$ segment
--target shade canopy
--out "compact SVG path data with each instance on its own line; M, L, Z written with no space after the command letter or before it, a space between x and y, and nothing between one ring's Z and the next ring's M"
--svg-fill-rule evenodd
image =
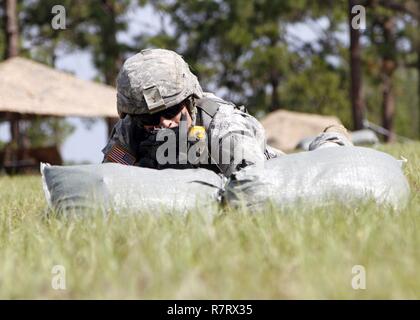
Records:
M118 117L116 106L116 91L113 87L98 83L77 78L72 75L52 68L25 58L15 57L0 63L0 112L9 112L30 115L59 116L96 117Z
M268 114L261 122L266 131L267 141L270 145L285 152L294 150L300 141L305 138L314 137L324 130L327 126L335 124L341 124L341 122L336 116L327 116L289 111L285 110L278 110Z

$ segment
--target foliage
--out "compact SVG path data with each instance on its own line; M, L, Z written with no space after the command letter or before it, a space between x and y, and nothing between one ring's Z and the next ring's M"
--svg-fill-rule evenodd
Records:
M31 45L36 47L36 44L42 43L41 48L50 48L50 55L54 57L58 46L68 52L70 52L75 49L82 49L89 50L92 54L93 60L95 65L102 77L102 81L110 84L114 81L123 58L123 54L132 49L128 44L122 43L117 41L117 33L127 31L127 24L125 15L129 7L130 1L126 0L121 1L109 0L100 1L62 0L58 1L52 0L37 0L35 1L30 1L25 11L24 25L27 30L25 37L30 41ZM51 8L55 5L63 5L66 9L66 30L54 30L51 26Z
M209 89L217 89L225 93L225 97L237 103L246 103L252 110L280 108L281 102L278 92L279 85L287 73L298 68L300 60L297 54L290 52L288 45L284 40L286 25L289 21L293 21L304 14L305 1L299 1L233 1L205 1L201 2L191 1L174 2L170 1L157 1L158 8L170 16L175 30L174 38L179 40L177 49L191 63L193 70L199 74L204 86Z
M339 116L346 126L351 126L350 100L349 95L350 79L347 26L348 22L348 1L300 0L205 0L201 1L189 0L182 1L168 0L96 0L92 1L72 0L20 0L21 30L25 45L21 53L53 66L58 53L70 53L76 49L86 50L91 53L100 81L113 85L120 66L124 59L147 46L168 48L178 51L189 62L194 73L198 74L203 87L239 104L245 104L253 114L263 115L279 108ZM390 75L396 102L395 120L397 133L418 139L420 132L419 40L418 21L414 13L418 5L412 0L403 0L396 2L385 0L359 1L366 6L368 28L362 34L363 89L367 108L366 118L379 124L382 120L384 73L381 63L386 58L396 62L396 70ZM156 32L148 31L121 37L128 32L128 12L144 5L152 6L159 17L160 29ZM51 8L55 5L63 5L67 12L67 30L55 30L51 28ZM393 41L385 41L382 24L388 17L394 17L397 27ZM316 36L312 37L301 32L299 37L293 32L303 26L308 27ZM0 54L2 46L4 36L0 34Z
M346 81L345 74L338 72L329 66L323 61L315 56L310 66L300 73L290 75L286 84L281 90L286 105L292 110L304 112L335 115L341 119L347 127L351 127L350 118L351 120L349 101L347 96L349 91L348 85L348 81Z
M54 66L57 55L61 52L70 52L75 49L87 49L91 50L95 65L100 73L102 81L113 84L123 58L121 51L126 49L125 44L117 43L116 36L118 32L126 30L127 26L122 16L127 9L129 1L97 1L61 0L57 1L43 0L23 0L20 23L21 34L25 44L22 50L22 55L27 56L43 63ZM25 134L28 138L32 146L48 145L54 143L60 144L74 131L74 127L65 119L37 118L31 125L27 125ZM51 20L53 16L50 9L56 5L62 5L66 10L66 30L56 30L51 27Z
M151 2L157 11L166 15L171 22L174 30L171 34L165 30L153 36L142 37L142 41L148 40L149 45L175 49L186 58L206 89L215 91L238 104L246 104L251 111L261 114L280 108L325 114L337 114L346 125L351 125L349 94L349 60L346 40L348 1L246 1L231 0L209 1L181 1L161 0ZM420 134L406 129L416 127L419 117L403 116L404 110L420 110L417 99L406 100L408 91L402 85L407 78L413 79L407 67L415 66L418 42L418 21L403 12L388 8L388 1L382 1L380 6L375 2L367 2L368 29L363 33L363 69L365 74L364 89L367 101L367 118L381 124L382 104L379 56L384 52L391 57L396 57L402 67L395 79L397 108L396 116L397 132L411 136ZM391 48L381 39L376 21L390 14L395 15L399 27L395 47ZM291 31L303 24L308 26L317 33L317 39L296 38ZM323 28L319 27L320 21L324 24ZM404 5L412 0L404 0Z
M0 32L0 61L4 59L5 53L5 36L4 32ZM4 15L3 9L4 8L0 7L0 30L4 30L5 28L4 23L4 19L3 15Z
M31 121L27 128L26 133L30 141L31 147L39 147L49 145L55 145L60 146L64 143L65 139L73 133L75 129L74 126L64 119L58 118L44 118L38 117Z

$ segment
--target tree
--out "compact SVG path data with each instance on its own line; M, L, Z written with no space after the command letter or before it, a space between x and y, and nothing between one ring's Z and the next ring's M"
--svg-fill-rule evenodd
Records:
M184 1L180 2L164 1L157 1L153 2L156 8L165 12L170 18L175 29L174 38L179 40L177 45L170 43L169 48L176 48L187 60L202 79L204 86L210 89L219 89L227 99L231 100L238 104L245 103L254 111L272 111L283 106L282 88L290 75L300 72L310 65L310 58L304 55L307 48L298 48L292 49L287 38L288 27L292 24L303 20L319 7L328 6L324 4L314 5L312 1L297 0L293 1L247 1L232 0L219 2L209 1ZM328 40L321 45L326 50Z
M124 55L131 49L128 45L117 42L117 33L127 29L127 25L125 21L121 19L128 7L130 1L102 0L100 1L94 1L90 2L90 14L88 20L92 26L97 28L96 38L86 42L92 50L95 64L103 77L106 84L114 86L119 70L122 65ZM111 118L107 118L108 134L109 136L117 120Z
M353 27L352 23L358 13L352 10L356 5L360 4L360 1L354 0L349 0L349 21L350 43L350 64L351 86L351 91L350 96L352 108L353 124L353 128L358 131L364 127L363 123L365 110L363 94L362 87L363 87L362 80L361 52L360 37L360 33L358 29Z
M127 0L96 0L92 1L72 0L37 0L32 2L26 7L25 22L29 31L27 36L33 44L39 44L39 48L46 49L53 61L58 44L66 48L69 53L75 49L88 50L92 55L95 66L99 72L99 80L109 85L115 86L115 81L122 63L127 54L136 50L129 45L118 41L117 34L121 32L127 31L127 22L125 16L130 5L131 1ZM57 4L65 7L67 11L67 30L53 30L50 26L51 17L50 12L52 7ZM110 133L116 119L107 118L108 133Z
M17 0L4 0L3 5L3 9L5 32L5 57L6 59L14 57L18 55L19 51L19 32L18 25L17 4ZM19 116L15 115L11 115L9 123L10 123L11 145L14 148L18 147L22 147L23 143L22 138L20 134L19 121ZM12 159L15 155L12 151Z
M18 26L17 5L17 0L4 0L4 18L6 50L5 51L5 57L8 58L13 57L18 55L19 51L19 30Z
M22 119L19 114L11 114L10 129L11 127L11 141L10 145L13 149L18 147L27 150L28 147L35 147L47 144L53 144L60 145L68 135L75 129L63 119L53 118L41 118L37 117L34 121ZM18 2L15 0L5 0L3 10L5 30L5 58L10 58L18 55L21 53L26 54L25 50L20 50L21 37L25 30L23 26L19 27L18 12ZM20 28L23 33L18 33Z
M29 121L24 121L23 124L25 127L26 135L30 137L31 146L35 148L44 146L49 145L61 146L64 142L74 131L74 126L67 121L63 119L55 117L35 117Z
M377 65L371 70L375 70L372 76L379 80L377 83L381 91L382 97L381 105L382 115L382 126L389 132L385 137L387 142L391 142L395 141L395 132L394 128L396 109L395 74L399 65L400 52L397 47L397 43L399 38L399 30L397 30L397 21L402 21L396 12L385 7L380 6L374 0L369 3L368 18L370 24L367 30L367 35L371 45L370 52L372 55L370 58L371 63Z
M418 130L420 136L420 38L418 30L420 23L420 3L415 0L403 0L399 1L391 0L378 0L378 4L385 8L393 11L399 13L404 21L405 28L402 32L401 37L404 38L410 42L410 49L407 53L407 55L416 57L414 62L405 62L405 66L417 69L417 85L418 107Z

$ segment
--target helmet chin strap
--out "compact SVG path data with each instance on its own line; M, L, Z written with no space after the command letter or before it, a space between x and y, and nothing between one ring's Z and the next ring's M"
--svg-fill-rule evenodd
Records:
M187 108L191 117L192 121L192 126L195 126L196 124L196 118L197 110L194 97L192 96L191 96L186 99L187 104Z
M187 116L184 111L183 113L182 111L181 115L180 122L185 121L187 121Z

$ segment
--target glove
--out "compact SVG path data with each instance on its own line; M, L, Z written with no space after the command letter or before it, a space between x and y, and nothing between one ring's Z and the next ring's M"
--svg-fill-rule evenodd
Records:
M138 153L139 157L138 166L143 167L149 168L153 168L157 169L159 167L158 163L156 159L156 152L158 148L161 143L156 140L157 134L157 129L155 131L148 133L144 138L138 145Z
M195 126L189 129L186 125L186 116L182 115L179 127L171 128L159 129L148 133L146 137L139 143L138 152L140 158L138 165L144 167L160 169L171 168L178 169L182 169L198 167L203 161L208 159L206 132L203 127ZM165 148L163 144L172 143L176 145L169 148ZM175 149L176 155L169 155L168 152L173 152Z
M160 142L156 150L155 154L155 158L159 169L165 169L169 168L176 169L185 169L194 167L188 160L188 153L189 145L187 140L187 136L186 132L181 132L187 128L183 126L179 126L174 128L161 129L160 134L169 137L169 143L174 143L176 148L171 148L168 150L165 148L157 150L164 143L168 143L167 140ZM167 153L164 160L162 152L166 153L172 151L170 150L175 150L176 154L169 156ZM169 158L170 163L162 163ZM162 155L161 159L156 159L156 154L159 158L161 154Z

